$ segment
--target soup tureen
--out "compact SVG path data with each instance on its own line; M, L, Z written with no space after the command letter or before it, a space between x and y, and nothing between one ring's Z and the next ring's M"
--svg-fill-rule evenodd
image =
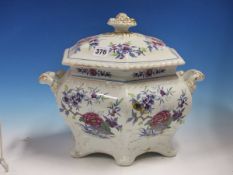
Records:
M166 156L176 156L176 151L172 144L172 138L176 130L183 122L185 117L191 109L192 99L192 93L196 86L196 82L204 79L204 75L200 71L194 70L182 71L176 72L176 67L185 63L179 54L173 49L165 45L165 43L157 38L136 33L129 32L129 28L136 25L136 21L123 13L119 13L115 18L109 18L108 24L114 27L115 31L85 38L80 40L73 46L65 50L62 64L70 66L68 71L47 72L42 74L39 79L41 84L48 84L51 88L56 98L59 109L72 132L75 140L75 145L72 154L75 157L81 157L93 153L105 153L113 156L118 165L131 165L137 156L146 152L156 152Z

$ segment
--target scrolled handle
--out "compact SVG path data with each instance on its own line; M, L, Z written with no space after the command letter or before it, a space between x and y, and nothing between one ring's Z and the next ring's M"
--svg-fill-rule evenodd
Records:
M61 70L60 71L54 72L48 72L50 71L41 74L39 78L40 85L41 84L46 84L50 86L53 92L56 92L59 84L59 80L64 76L65 72L66 71Z
M178 76L183 78L183 79L186 83L189 88L190 92L193 93L196 88L196 83L205 79L205 75L200 71L193 69L189 70L184 72L185 71L181 71L177 72L177 74Z

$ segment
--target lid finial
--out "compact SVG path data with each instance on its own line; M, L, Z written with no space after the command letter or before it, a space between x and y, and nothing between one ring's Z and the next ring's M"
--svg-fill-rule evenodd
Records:
M116 33L117 32L129 32L129 28L137 25L137 21L136 23L135 19L128 17L127 14L123 13L119 13L115 18L110 18L107 23L109 25L114 27Z

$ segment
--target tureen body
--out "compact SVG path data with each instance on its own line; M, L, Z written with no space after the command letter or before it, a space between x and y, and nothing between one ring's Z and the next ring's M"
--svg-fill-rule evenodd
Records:
M113 156L119 165L131 165L137 156L146 152L156 152L166 156L176 156L176 151L172 144L172 139L177 129L183 122L186 116L191 109L192 101L192 93L196 86L196 81L204 79L204 75L200 72L196 70L182 71L176 72L176 66L184 64L183 60L175 50L166 46L162 41L156 38L129 32L128 28L136 25L136 21L126 15L121 13L115 18L111 18L108 23L115 28L115 32L89 37L81 40L72 47L65 51L63 59L63 64L71 66L68 71L46 72L40 76L40 82L51 86L61 113L74 135L75 143L71 156L80 157L93 153L105 153Z

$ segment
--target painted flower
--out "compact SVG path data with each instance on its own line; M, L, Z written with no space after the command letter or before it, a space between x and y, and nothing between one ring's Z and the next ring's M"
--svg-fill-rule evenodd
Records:
M90 48L94 48L99 45L99 42L97 38L92 38L94 39L90 39L89 42L89 46Z
M132 77L142 78L147 77L145 78L152 77L153 77L157 75L158 74L164 73L166 70L164 69L147 69L147 70L136 72L135 71L132 75L134 76Z
M152 94L147 94L146 96L142 98L142 104L145 109L145 110L150 111L151 111L152 107L154 103L154 98L156 97Z
M66 104L70 105L74 107L78 107L79 103L81 103L83 98L84 98L84 94L83 94L79 92L75 93L69 92L68 93L66 92L63 93L64 95L62 99L62 101Z
M148 48L151 53L153 49L157 50L162 47L166 45L162 42L162 41L158 39L153 37L148 37L152 40L150 41L143 41L147 44L147 48Z
M83 98L84 98L84 94L83 94L79 92L76 93L71 95L70 100L71 105L75 107L76 107L80 104L78 103L81 103Z
M153 40L151 41L154 47L159 47L164 46L164 43L160 40L156 38L150 38Z
M162 124L163 125L167 123L170 118L170 112L165 110L166 111L162 111L158 113L153 116L149 123L149 125L153 128L157 127L157 126Z
M70 99L67 94L68 93L65 93L62 99L62 101L66 103L67 104L69 104L70 100Z
M101 118L100 117L98 114L91 112L89 112L87 113L83 115L82 114L82 118L79 118L84 121L85 124L92 126L97 128L100 127L103 122L103 119Z
M141 113L145 113L145 112L147 113L152 111L154 103L155 103L155 95L151 94L151 92L147 91L143 91L142 93L138 94L136 98L131 99L133 109L140 112Z
M104 70L99 69L95 69L81 68L77 68L77 72L82 74L85 75L91 76L104 77L110 77L112 76L111 72L108 72Z
M89 72L91 76L96 76L97 74L97 73L96 69L90 69Z
M179 100L178 98L179 103L178 101L178 108L183 108L186 104L187 106L187 102L188 98L187 97L182 95L180 98Z
M145 50L142 49L135 46L131 46L129 42L121 44L115 44L111 43L110 46L109 52L112 52L116 59L122 59L127 55L129 55L131 57L136 57L142 54L143 56L145 51Z
M112 128L117 126L118 125L117 120L117 118L109 118L105 117L106 121L105 119L106 123L108 123L109 126L112 127Z
M91 95L91 98L95 98L93 99L97 98L97 95L94 91Z
M163 96L165 96L167 94L162 88L160 91L160 95Z
M73 121L77 119L80 121L76 124L79 124L83 131L89 134L94 135L101 138L109 138L114 136L112 129L119 131L122 129L122 125L118 124L118 117L120 114L121 109L120 105L124 98L114 100L106 109L107 111L103 112L103 117L94 112L87 112L83 114L80 110L84 105L93 105L97 103L99 104L107 98L103 97L108 93L102 93L97 87L95 88L89 87L85 89L82 86L71 89L66 85L64 87L63 96L61 101L61 105L60 112L62 112L68 117L72 117ZM84 70L89 70L88 68ZM81 104L84 103L86 104Z
M178 120L182 118L183 118L183 114L184 108L183 109L173 110L173 114L172 117L174 121Z
M115 107L111 109L110 108L108 112L110 116L115 116L117 113L119 116L120 108L119 107Z
M94 47L98 46L99 42L97 36L92 36L90 37L89 37L82 39L79 41L77 43L73 49L75 52L80 51L81 51L81 46L87 42L89 45L89 49L92 48L96 48Z
M146 69L146 77L151 77L153 73L153 70L152 69L148 69L147 71Z

